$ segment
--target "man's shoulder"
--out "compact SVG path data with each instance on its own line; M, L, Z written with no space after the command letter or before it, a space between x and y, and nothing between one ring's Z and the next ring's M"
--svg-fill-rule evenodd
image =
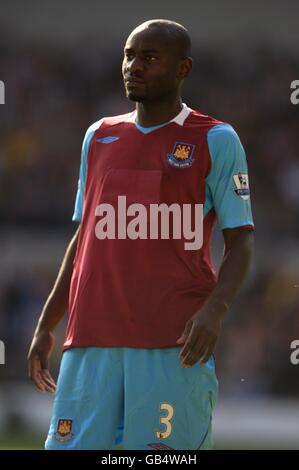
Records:
M134 119L133 118L134 112L131 112L122 114L118 115L112 116L107 116L103 117L92 124L91 124L87 130L87 133L94 133L96 130L113 126L123 122L127 122Z
M221 122L217 124L210 129L207 136L208 138L209 146L217 147L224 146L224 147L231 146L240 146L241 144L238 134L232 126L228 123Z
M209 115L205 114L198 110L197 109L189 108L190 112L185 122L185 125L189 127L194 127L205 128L208 130L218 125L225 124L220 120Z

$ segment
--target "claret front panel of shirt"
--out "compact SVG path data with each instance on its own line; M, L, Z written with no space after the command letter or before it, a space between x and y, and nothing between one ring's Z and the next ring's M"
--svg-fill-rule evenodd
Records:
M136 126L132 114L103 119L93 130L88 143L83 210L81 218L81 225L70 290L68 323L65 348L82 346L156 348L177 346L176 341L181 334L187 321L203 304L215 286L216 276L210 257L210 239L216 211L212 205L203 218L196 219L194 207L198 204L205 205L207 201L207 188L206 181L211 169L211 158L208 145L207 133L220 122L194 111L186 111L182 121L175 120L146 134ZM177 204L180 209L181 238L174 238L173 217L169 218L169 239L161 239L161 222L156 238L151 237L152 224L149 207L163 203L167 205ZM203 243L200 249L186 250L186 239L183 235L183 206L189 204L193 229L196 224L203 224ZM134 239L126 230L135 217L134 205L130 216L127 211L132 204L142 205L142 227L138 230L144 237ZM105 229L111 230L109 238L101 239L104 215L106 219Z

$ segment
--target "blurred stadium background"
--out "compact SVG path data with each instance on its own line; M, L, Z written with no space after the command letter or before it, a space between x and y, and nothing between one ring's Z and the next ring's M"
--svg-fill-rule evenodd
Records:
M146 19L161 17L179 21L189 29L193 40L194 72L185 87L184 100L191 106L232 124L239 134L247 152L251 180L252 198L256 230L256 254L250 277L225 323L216 356L220 393L214 421L216 448L273 448L299 448L299 368L290 363L290 342L299 338L299 246L299 106L290 104L290 83L299 77L299 3L295 1L240 2L231 0L221 2L153 0L145 4L132 0L126 2L86 0L51 2L5 0L0 3L0 80L5 82L6 104L0 107L0 267L0 338L6 345L6 364L0 366L0 448L41 448L48 428L52 399L34 389L27 379L26 356L37 317L56 275L62 256L75 227L71 219L77 184L81 142L86 128L101 116L125 112L133 107L124 97L120 71L123 44L130 30ZM52 363L53 372L57 376L63 332L63 324L57 333L57 344ZM219 265L221 234L215 230L215 263Z

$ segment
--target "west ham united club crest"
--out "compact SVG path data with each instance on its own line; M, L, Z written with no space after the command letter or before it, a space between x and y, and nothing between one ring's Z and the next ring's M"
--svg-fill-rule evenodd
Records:
M55 433L55 439L60 442L67 442L72 439L74 435L71 433L72 429L72 423L73 423L71 419L59 419L58 421L57 430Z
M195 145L183 142L176 142L173 149L172 153L171 153L167 155L167 160L170 165L176 168L187 168L191 166L193 162L193 154L195 149Z

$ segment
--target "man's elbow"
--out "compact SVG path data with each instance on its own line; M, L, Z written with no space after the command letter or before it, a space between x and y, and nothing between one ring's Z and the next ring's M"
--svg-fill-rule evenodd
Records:
M244 247L248 253L248 254L251 258L253 256L254 248L254 231L252 230L246 230L246 232L244 235Z

